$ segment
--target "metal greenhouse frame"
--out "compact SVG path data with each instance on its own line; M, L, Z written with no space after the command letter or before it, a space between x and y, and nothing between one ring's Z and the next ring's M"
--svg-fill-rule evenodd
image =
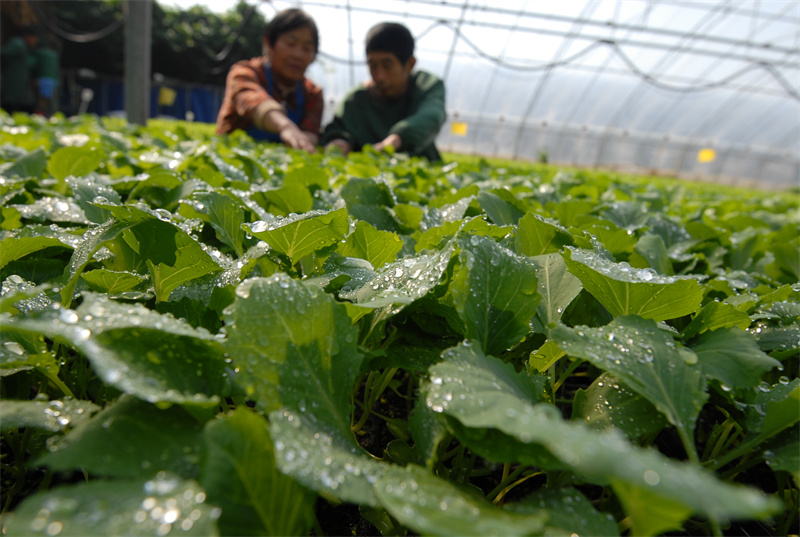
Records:
M417 67L443 77L446 86L448 119L437 140L444 151L519 159L542 160L563 165L675 176L771 188L800 187L800 2L793 0L577 0L562 2L531 0L247 0L254 11L257 7L268 18L281 9L298 6L310 12L320 28L321 50L307 75L322 87L327 99L323 124L330 118L337 104L351 87L368 77L362 40L368 29L377 22L391 20L405 23L417 39ZM215 57L226 56L225 68L235 60L228 47Z
M437 143L447 151L512 158L545 159L559 164L711 179L728 183L783 187L800 185L800 2L644 0L636 3L616 0L560 3L517 0L498 2L467 0L384 0L379 3L366 0L312 0L300 2L269 1L267 10L300 5L320 23L322 50L309 75L322 85L328 98L328 114L350 86L366 78L362 40L369 26L384 19L406 23L417 38L417 65L444 78L448 93L448 120Z

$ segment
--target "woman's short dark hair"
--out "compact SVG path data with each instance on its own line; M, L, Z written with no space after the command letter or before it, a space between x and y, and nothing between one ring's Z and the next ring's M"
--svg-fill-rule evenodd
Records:
M415 43L412 35L408 28L402 24L396 23L384 22L373 26L369 31L366 37L366 52L388 52L394 54L403 65L413 56Z
M315 52L319 51L319 34L318 29L312 17L303 10L295 8L291 8L282 11L276 14L266 26L264 32L264 36L271 47L274 47L279 37L284 34L299 28L308 27L312 32Z

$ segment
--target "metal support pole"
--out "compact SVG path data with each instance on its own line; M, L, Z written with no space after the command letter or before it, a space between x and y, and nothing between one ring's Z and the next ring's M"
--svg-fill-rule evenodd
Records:
M124 97L126 115L129 122L144 125L149 117L150 103L151 40L152 14L152 0L126 0L127 14L125 22L125 34Z
M465 15L469 5L469 1L465 0L465 1L462 7L459 19L454 29L454 33L452 42L443 74L442 79L446 81L448 76L452 61L464 21Z

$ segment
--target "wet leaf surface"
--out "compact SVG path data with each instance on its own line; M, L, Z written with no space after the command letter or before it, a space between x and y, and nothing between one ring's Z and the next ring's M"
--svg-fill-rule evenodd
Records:
M662 276L649 269L636 269L627 265L611 262L590 252L567 247L568 255L564 258L569 270L580 279L584 287L602 303L611 314L619 316L635 314L658 321L675 318L692 313L698 309L703 296L702 288L696 280Z
M559 322L565 310L577 296L582 288L580 280L568 272L562 257L557 254L536 256L532 260L537 269L538 291L542 298L537 308L537 312L532 322L534 330L545 334L552 323Z
M270 222L258 221L251 224L246 224L245 228L254 236L267 242L271 247L290 258L293 263L313 252L335 243L343 238L348 230L347 213L345 209L340 209L332 212L313 211L300 215L278 219Z
M615 536L619 535L619 530L611 515L598 512L588 499L576 489L568 487L561 489L542 489L527 496L521 501L510 505L509 510L519 512L546 513L547 517L545 529L545 535L594 535Z
M99 297L85 301L75 310L51 310L8 326L0 318L0 325L20 330L43 333L51 337L62 337L89 358L101 379L112 386L151 402L168 402L210 405L233 392L233 373L224 361L221 345L207 331L195 329L186 323L139 306L128 306Z
M363 358L356 345L356 333L344 308L318 288L281 274L265 279L251 280L237 289L237 299L226 312L227 333L226 350L240 369L240 380L250 397L262 408L271 411L284 407L314 414L330 431L350 435L351 392Z
M20 506L6 526L7 531L15 534L52 536L57 535L71 536L104 537L110 535L170 535L175 534L206 537L219 535L215 522L220 513L219 509L205 503L206 493L193 481L180 479L173 475L162 473L152 479L136 481L99 481L57 488L31 497Z
M751 387L759 384L764 374L772 369L782 367L779 361L769 356L760 350L754 337L748 332L735 328L722 328L714 331L701 334L691 348L698 357L698 365L709 377L717 379L730 387Z
M580 327L573 329L560 325L552 330L551 334L561 348L570 355L587 360L599 368L615 375L628 386L653 404L686 438L690 438L701 408L708 396L705 391L707 382L702 370L696 363L698 357L689 351L681 351L670 336L661 331L653 321L634 316L617 317L606 327L596 328ZM692 365L686 360L694 360Z
M197 478L200 459L202 428L187 412L178 406L162 409L134 398L124 398L95 415L92 420L79 422L69 433L50 446L50 452L39 458L38 463L56 470L66 471L78 469L101 476L123 478L145 478L154 476L161 471L169 471L186 478Z
M475 345L462 345L447 351L444 362L431 368L431 378L424 388L425 403L434 411L444 413L471 429L495 428L527 444L541 444L571 469L594 484L624 482L626 486L642 488L681 507L685 515L694 512L726 519L760 516L777 508L775 503L760 493L724 483L698 466L674 461L655 451L635 447L614 432L598 433L581 424L565 421L555 408L532 396L533 384L523 376L510 374L498 359L483 355Z
M206 451L203 461L200 481L208 494L208 501L223 510L218 523L221 533L228 535L242 535L258 533L268 535L299 535L307 532L311 522L314 494L291 478L279 472L276 466L273 445L265 419L241 407L234 412L207 423L204 432Z
M417 466L410 465L405 468L405 475L394 471L376 482L375 489L379 502L401 523L419 532L441 535L510 536L538 534L544 527L545 514L512 512L495 506L481 497L460 489L452 483L436 477Z
M32 401L8 400L0 401L0 423L3 430L28 427L38 428L53 432L61 431L69 427L74 427L86 420L101 407L88 401L78 400L71 398L66 398L61 400L43 401L36 400Z
M520 341L530 330L530 321L541 298L537 291L536 267L526 258L520 257L489 239L474 235L459 239L461 267L453 283L454 305L466 327L466 336L477 341L488 354L497 354Z
M632 443L637 443L643 436L656 434L668 424L664 416L648 401L642 396L633 392L611 374L604 373L595 380L590 387L577 393L574 400L572 419L580 421L597 430L605 430L612 427L623 432Z
M3 533L59 535L449 534L642 535L670 533L785 534L796 509L798 395L800 198L794 192L767 192L529 164L450 157L440 164L370 147L344 156L333 150L309 153L251 140L243 131L215 137L212 125L160 120L136 127L116 118L0 116L0 383L3 436Z

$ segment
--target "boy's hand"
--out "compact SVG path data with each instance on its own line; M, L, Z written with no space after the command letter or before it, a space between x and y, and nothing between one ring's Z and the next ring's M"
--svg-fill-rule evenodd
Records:
M402 145L402 141L398 134L391 134L380 142L374 144L373 148L377 151L383 151L386 147L391 146L395 151L400 149Z
M336 148L342 152L345 156L349 153L351 148L349 143L343 139L334 139L325 146L325 150L328 150L332 148Z

